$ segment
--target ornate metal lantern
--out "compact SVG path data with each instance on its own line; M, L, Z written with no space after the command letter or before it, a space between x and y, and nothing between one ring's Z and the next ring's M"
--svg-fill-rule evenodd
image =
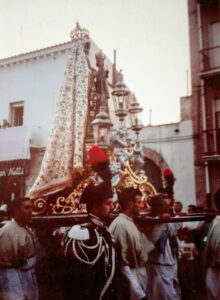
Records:
M118 76L118 80L114 86L112 93L115 109L115 113L121 122L123 122L124 118L126 117L128 113L127 108L128 99L130 92L123 80L123 76L122 73L119 73Z
M139 118L139 112L140 114L143 110L143 108L141 108L139 103L137 101L136 97L134 96L133 100L129 107L129 111L131 118L131 127L133 131L137 134L140 132L143 127L143 126Z
M100 107L100 112L96 115L95 119L91 122L93 129L94 142L98 145L103 149L107 149L108 147L108 141L109 133L110 129L113 125L110 119L108 114L106 112L104 107Z

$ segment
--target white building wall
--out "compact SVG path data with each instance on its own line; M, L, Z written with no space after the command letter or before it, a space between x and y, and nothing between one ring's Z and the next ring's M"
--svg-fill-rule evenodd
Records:
M193 150L192 129L192 124L191 120L187 120L179 123L156 126L146 127L141 131L140 137L144 144L144 147L149 148L155 151L163 157L168 166L173 172L176 179L174 186L175 200L183 202L185 210L188 204L196 204L195 191L194 164Z
M2 60L0 60L0 124L4 118L10 121L10 103L20 101L24 101L24 125L28 127L30 131L31 141L32 145L41 147L45 147L47 143L48 135L52 119L56 101L59 96L59 91L62 85L64 78L64 74L71 47L71 42L63 44L14 57ZM92 40L89 54L91 65L94 69L97 69L96 65L95 54L100 50ZM112 65L109 59L106 57L105 64L109 72L109 79L111 82L112 76ZM109 103L113 102L110 98ZM110 109L112 112L112 103Z
M65 65L67 59L66 54L59 54L59 57L54 55L54 56L47 57L34 61L29 61L4 69L0 73L0 101L4 108L0 113L0 119L9 118L9 102L24 101L24 125L30 128L32 140L32 144L39 146L45 146L47 141L48 132L52 117L55 101L57 97L59 89L62 83L64 71L63 65Z

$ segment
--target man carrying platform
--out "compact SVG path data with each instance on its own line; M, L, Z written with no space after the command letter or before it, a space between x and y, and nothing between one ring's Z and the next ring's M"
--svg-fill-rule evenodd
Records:
M65 278L63 286L64 296L65 300L69 299L82 300L90 299L95 300L101 299L110 300L116 299L116 297L112 282L114 281L115 267L115 252L112 237L105 224L112 208L112 198L111 177L108 165L108 161L104 158L103 162L98 156L98 165L93 163L96 167L100 171L102 182L98 184L91 183L85 188L81 197L80 202L86 204L88 215L88 222L84 224L74 225L68 232L64 240L65 270Z

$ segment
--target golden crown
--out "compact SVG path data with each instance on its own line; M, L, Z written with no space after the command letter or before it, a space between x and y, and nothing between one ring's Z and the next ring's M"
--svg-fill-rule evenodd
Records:
M70 32L70 36L72 41L81 40L88 41L89 39L89 33L87 29L83 28L82 29L77 21L76 24L76 25L74 29Z

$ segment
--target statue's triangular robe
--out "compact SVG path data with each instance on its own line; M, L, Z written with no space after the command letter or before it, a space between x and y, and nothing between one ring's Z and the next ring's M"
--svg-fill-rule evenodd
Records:
M64 77L64 81L60 91L60 94L56 104L55 112L50 130L48 142L38 177L29 191L27 197L34 198L44 195L50 194L71 186L73 173L83 168L83 152L84 146L85 128L88 106L88 82L89 70L85 53L84 48L85 41L80 39L73 42L70 56L68 60Z

